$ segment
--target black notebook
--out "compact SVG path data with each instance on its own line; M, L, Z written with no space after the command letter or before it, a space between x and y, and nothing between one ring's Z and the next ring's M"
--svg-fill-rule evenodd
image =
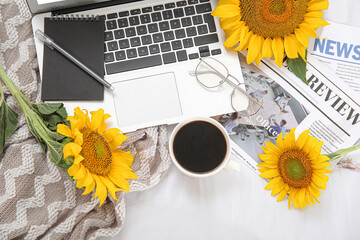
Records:
M44 33L51 38L61 47L100 76L104 77L104 19L100 18L79 18L53 17L44 19ZM44 45L44 50L43 71L41 96L42 100L102 100L104 95L104 90L103 86L87 73L56 50L52 50Z

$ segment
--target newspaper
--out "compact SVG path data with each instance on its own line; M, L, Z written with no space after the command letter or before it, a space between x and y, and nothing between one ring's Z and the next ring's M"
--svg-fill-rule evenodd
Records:
M353 146L360 137L360 115L359 94L346 86L339 80L333 71L314 57L309 56L307 67L307 78L310 84L306 85L292 73L288 69L285 63L280 69L271 60L262 60L258 68L253 65L246 65L244 58L240 53L240 57L245 84L251 85L263 99L263 108L255 115L248 118L236 116L232 113L214 117L223 125L229 134L232 141L232 153L248 165L252 169L259 174L257 164L261 162L257 155L263 153L262 147L268 141L276 144L277 135L281 133L285 134L295 127L297 136L306 129L310 129L310 134L324 142L321 153L326 154L342 148Z
M320 39L310 38L308 49L308 54L317 58L321 62L327 65L334 70L339 79L341 80L353 90L359 94L360 94L360 28L350 26L336 23L329 21L330 25L319 29L317 33Z

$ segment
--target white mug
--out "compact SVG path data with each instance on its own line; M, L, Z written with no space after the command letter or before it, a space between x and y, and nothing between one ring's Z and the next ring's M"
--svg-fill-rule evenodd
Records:
M211 118L205 117L194 117L181 122L175 127L170 136L169 143L170 156L174 164L180 171L189 176L198 178L211 176L216 174L225 168L236 172L240 170L240 164L230 158L231 154L231 143L230 138L224 127L220 123L215 120ZM225 139L226 143L226 151L225 156L222 162L214 169L207 172L201 173L191 171L187 169L180 165L175 156L173 148L174 140L178 132L181 128L189 123L194 122L198 122L196 121L201 121L209 123L216 127L221 132Z

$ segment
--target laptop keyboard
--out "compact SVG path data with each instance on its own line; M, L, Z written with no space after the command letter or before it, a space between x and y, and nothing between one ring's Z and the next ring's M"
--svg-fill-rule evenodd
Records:
M168 3L154 6L108 14L100 17L105 18L105 52L104 57L106 73L109 75L122 72L173 63L180 62L207 56L221 54L221 49L210 49L208 44L215 43L219 41L216 30L214 19L211 15L212 8L208 0L188 0ZM194 48L197 48L195 53Z

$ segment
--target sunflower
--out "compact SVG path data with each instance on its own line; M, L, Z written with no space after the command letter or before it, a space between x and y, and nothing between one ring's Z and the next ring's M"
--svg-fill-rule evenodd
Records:
M321 195L320 190L325 190L328 177L323 173L331 173L332 171L326 168L331 166L329 162L330 158L325 155L321 155L321 148L324 143L309 135L309 130L305 131L295 141L295 129L292 129L282 140L282 133L279 134L277 140L277 146L269 142L266 142L266 147L263 147L265 154L259 154L259 158L264 162L258 164L261 177L271 180L265 187L266 191L272 189L271 196L278 194L277 201L281 201L289 193L289 201L288 199L289 210L292 200L295 207L305 209L307 203L310 206L316 202L320 203L317 198Z
M288 58L297 58L299 54L306 62L305 53L309 43L309 36L318 38L315 30L320 27L330 24L322 19L323 14L321 11L328 9L329 2L324 0L219 0L217 7L212 13L213 16L220 17L220 25L228 37L223 46L228 48L237 45L235 50L240 51L248 49L247 58L248 65L254 61L258 64L263 57L268 58L275 56L275 61L278 66L281 67L285 51Z
M107 197L107 191L116 200L116 192L121 191L129 191L129 184L126 180L138 177L130 167L133 161L133 157L130 152L127 152L117 149L128 137L121 133L120 129L114 128L106 129L105 120L111 116L108 114L104 114L104 110L100 109L91 113L91 122L85 109L86 115L79 107L74 110L74 115L67 118L70 122L70 128L63 124L57 124L57 132L70 138L71 142L67 143L63 149L63 155L64 159L70 159L74 162L67 171L70 176L76 180L76 185L79 189L85 187L84 195L89 193L96 188L94 197L98 197L101 206Z

